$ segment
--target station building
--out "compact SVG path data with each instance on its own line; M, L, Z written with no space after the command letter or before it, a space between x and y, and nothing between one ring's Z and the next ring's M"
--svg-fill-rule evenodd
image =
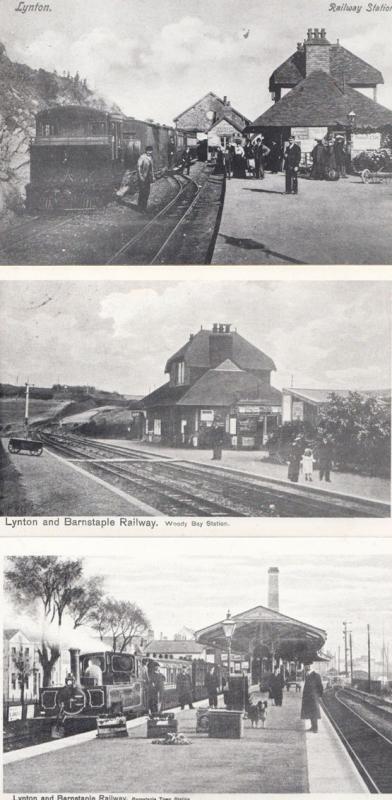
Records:
M384 82L381 72L342 46L339 41L331 44L327 39L325 29L308 29L306 40L297 44L297 50L272 73L268 85L275 103L247 128L247 132L263 133L267 142L274 140L283 145L291 133L299 141L304 158L313 149L316 137L322 139L325 135L337 133L344 135L352 157L362 151L377 149L384 146L392 130L392 111L376 102L378 85Z
M212 92L210 92L174 118L176 129L186 132L188 144L192 146L199 146L199 152L206 158L211 155L218 146L225 147L234 142L242 142L242 130L251 122L248 118L232 106L226 95L222 99Z
M268 606L259 605L229 617L236 624L230 645L237 652L241 652L245 663L249 662L249 673L253 684L266 681L276 667L283 666L286 675L294 680L304 665L316 662L325 662L326 658L321 651L328 637L324 630L281 613L279 609L279 569L271 566L268 571ZM224 620L219 620L196 632L197 641L206 646L215 647L218 659L220 653L227 653L228 645L223 626ZM231 665L231 672L235 671Z
M332 393L340 398L348 398L350 394L353 390L340 389L336 390L296 388L282 388L282 424L298 421L304 422L316 426L323 410L330 400ZM380 401L388 411L391 401L391 394L390 390L361 390L357 392L365 398L373 397Z
M281 423L281 392L271 385L271 374L276 368L271 358L244 338L227 323L215 323L211 329L202 329L196 334L191 334L188 341L168 359L165 368L170 380L145 397L141 403L146 415L145 437L150 441L176 446L187 445L197 447L211 447L210 436L212 425L217 422L225 430L225 446L237 449L256 449L266 443L269 436Z
M43 684L43 671L39 660L38 651L41 645L34 635L17 628L5 628L3 632L3 701L20 701L21 693L21 679L16 662L17 658L22 654L25 662L25 681L24 694L25 700L38 700L40 688ZM67 650L62 649L60 657L54 666L52 678L56 685L61 682L69 667L69 654ZM14 718L18 718L15 711Z

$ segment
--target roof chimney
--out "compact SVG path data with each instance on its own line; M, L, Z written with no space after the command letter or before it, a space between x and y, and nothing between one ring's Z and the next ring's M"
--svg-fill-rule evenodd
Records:
M227 102L227 97L226 94L223 98L223 104L225 105L229 104Z
M312 33L312 29L308 29L307 38L305 42L306 64L306 78L314 71L323 71L330 75L330 43L326 37L326 31L323 27L320 32L316 27Z
M270 567L268 571L268 607L272 610L279 611L279 568L275 567Z

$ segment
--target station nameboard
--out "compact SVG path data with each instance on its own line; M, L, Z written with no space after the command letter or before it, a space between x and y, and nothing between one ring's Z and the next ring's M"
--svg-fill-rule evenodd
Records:
M375 150L380 148L381 144L381 134L376 132L372 133L367 133L359 134L357 133L353 134L352 141L352 148L354 151L358 151Z
M8 712L8 721L12 721L21 720L22 718L22 708L21 704L16 706L10 706Z

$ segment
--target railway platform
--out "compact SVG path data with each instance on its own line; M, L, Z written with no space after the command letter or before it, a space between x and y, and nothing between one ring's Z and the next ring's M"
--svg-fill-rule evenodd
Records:
M153 445L143 442L124 440L110 440L106 439L101 441L115 445L128 446L133 449L139 449L170 458L205 464L212 466L234 469L260 477L264 477L286 482L292 485L287 479L287 465L267 462L260 451L232 450L224 450L221 461L217 462L211 461L211 450L188 448L177 448ZM301 475L297 486L333 493L348 494L362 498L389 503L390 499L390 488L389 481L385 479L338 472L332 472L331 484L319 482L317 472L310 488Z
M3 791L10 794L48 792L74 793L87 791L139 793L151 792L168 793L236 793L240 794L293 793L367 793L366 787L326 717L321 718L318 735L305 732L305 724L300 718L300 695L285 691L282 707L269 706L265 728L252 728L250 720L245 720L243 739L210 739L207 734L196 734L196 710L178 711L179 730L192 742L189 746L154 746L146 736L146 720L142 719L129 722L129 738L99 741L92 733L34 747L30 756L28 750L5 754L3 773Z
M285 173L274 175L267 172L264 181L252 178L226 180L225 203L211 264L275 265L304 264L389 264L392 245L392 234L389 222L390 213L391 187L386 184L364 185L357 174L336 182L299 179L299 195L285 195Z

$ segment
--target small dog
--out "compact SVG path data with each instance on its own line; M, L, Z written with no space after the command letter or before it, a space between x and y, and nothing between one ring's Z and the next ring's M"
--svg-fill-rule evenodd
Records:
M267 708L268 704L267 701L258 701L256 705L250 705L247 712L248 716L251 721L252 728L256 727L257 729L259 726L260 721L262 728L264 728L267 714Z

